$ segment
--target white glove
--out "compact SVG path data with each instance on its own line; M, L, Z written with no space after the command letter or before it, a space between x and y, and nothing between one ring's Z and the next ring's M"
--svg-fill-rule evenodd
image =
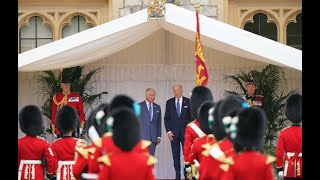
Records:
M186 172L189 172L187 173L191 172L191 166L190 166L186 168Z
M279 171L278 173L278 177L282 179L283 179L284 174L283 171Z
M79 135L81 135L83 130L84 129L80 128Z

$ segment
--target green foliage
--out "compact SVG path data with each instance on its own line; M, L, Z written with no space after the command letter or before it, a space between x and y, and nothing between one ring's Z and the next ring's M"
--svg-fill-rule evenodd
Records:
M247 73L242 71L235 75L231 75L225 76L225 79L230 80L236 88L241 90L241 92L229 91L225 90L226 94L243 94L246 92L245 87L245 82L250 79L254 80L257 86L256 93L264 96L263 104L263 108L267 115L268 119L267 128L266 132L265 139L266 144L271 145L273 141L277 136L278 131L287 126L288 122L285 117L284 112L284 105L286 97L293 93L300 92L297 89L289 91L289 94L284 94L282 90L279 90L279 87L282 80L286 83L286 78L285 80L284 74L281 68L273 65L269 65L261 71L253 70Z
M77 67L67 68L63 70L63 73L66 73L71 76L71 91L76 92L80 94L84 105L87 105L85 112L90 108L92 109L92 104L95 102L100 103L101 96L104 94L108 94L108 92L102 92L97 94L93 94L94 87L92 85L93 81L91 81L93 75L99 72L101 70L98 68L90 71L89 73L85 74L83 72L84 66L75 66ZM51 124L51 117L52 99L55 94L61 92L60 81L61 74L59 72L57 77L53 71L45 71L40 74L35 75L34 78L36 79L39 88L35 94L40 94L45 101L41 108L42 113L48 118ZM45 131L50 133L52 132L51 127Z

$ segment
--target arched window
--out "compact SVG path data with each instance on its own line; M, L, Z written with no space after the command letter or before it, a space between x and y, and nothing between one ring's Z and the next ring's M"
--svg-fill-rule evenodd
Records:
M287 25L286 32L286 39L287 45L291 46L298 49L302 50L302 13L301 13L296 16L296 22L292 22Z
M63 27L62 32L62 38L69 36L82 31L88 29L89 29L94 26L87 24L86 25L86 21L84 17L77 15L79 16L74 16L71 21L71 23Z
M259 14L254 15L253 19L253 23L249 22L245 24L244 29L245 30L273 40L277 41L277 28L276 24L267 22L268 18L267 15L266 15L262 13L257 13Z
M46 24L44 24L42 18L38 16L34 16L29 19L29 25L27 26L22 26L20 30L19 47L19 53L21 53L32 49L40 46L44 45L53 41L53 35L52 30L50 26Z

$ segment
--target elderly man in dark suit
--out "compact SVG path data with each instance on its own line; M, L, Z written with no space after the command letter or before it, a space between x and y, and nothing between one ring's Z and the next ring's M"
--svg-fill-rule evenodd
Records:
M139 103L139 104L141 108L141 112L139 117L141 126L141 137L142 139L151 141L153 143L149 146L149 150L150 154L154 156L156 147L160 142L161 140L161 118L162 120L161 113L161 109L159 105L155 103L154 104L155 96L155 90L152 88L147 88L145 92L145 94L146 100L143 101Z
M177 84L173 85L173 91L174 97L168 100L167 99L166 105L164 121L167 134L171 142L171 146L174 163L174 166L176 174L176 179L180 179L181 177L181 172L180 174L181 169L180 158L180 144L181 144L183 148L184 142L184 137L187 124L191 122L192 119L190 109L190 105L189 103L190 99L182 96L183 89L181 84Z

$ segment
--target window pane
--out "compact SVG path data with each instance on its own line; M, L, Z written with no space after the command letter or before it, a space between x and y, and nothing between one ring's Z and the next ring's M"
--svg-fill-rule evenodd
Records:
M49 43L52 42L52 39L37 39L37 47L40 47L41 46Z
M286 29L287 37L287 45L294 47L298 49L302 50L302 13L300 13L296 18L297 22L296 23L292 22L287 25L287 31Z
M76 16L72 18L71 23L70 25L67 25L63 27L62 32L62 38L75 34L84 30L88 29L92 27L91 25L86 25L86 21L84 17L80 16Z
M34 48L36 48L36 44L34 39L30 40L28 39L24 39L26 40L21 40L20 44L21 50L20 48L20 53L22 53L26 51L30 50Z
M273 40L277 41L277 28L276 24L272 23L267 23L267 17L265 14L259 13L255 15L254 14L253 21L255 22L251 23L251 22L245 24L244 29L248 31L259 35Z
M63 38L69 36L78 32L77 26L66 25L66 27L65 25L62 31L62 36Z
M43 24L43 22L42 18L38 17L37 20L37 37L40 38L52 38L52 30L50 26L46 24Z
M36 27L35 23L36 17L33 17L29 19L29 24L30 25L21 27L20 32L20 37L23 38L35 38L35 31L36 33L35 29Z

